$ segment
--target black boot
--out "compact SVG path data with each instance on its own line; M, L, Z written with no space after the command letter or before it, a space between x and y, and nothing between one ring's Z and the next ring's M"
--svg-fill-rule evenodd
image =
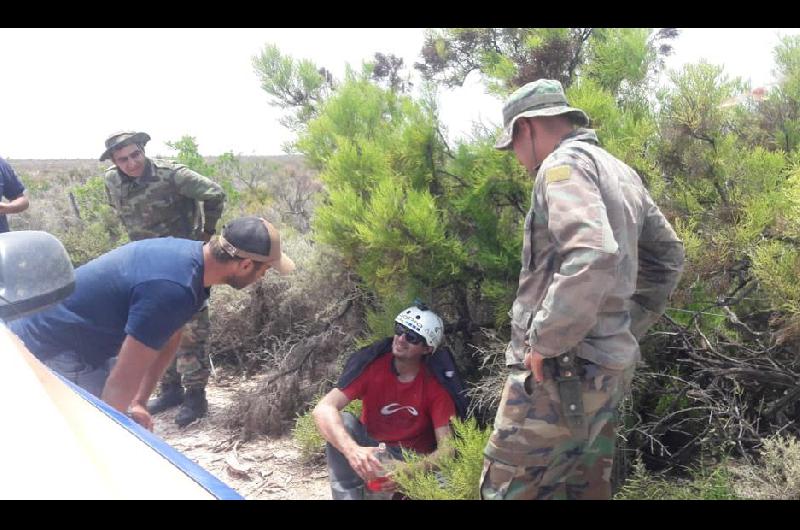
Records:
M199 389L188 389L185 394L183 403L175 419L176 424L180 427L184 427L207 413L208 404L206 399L205 388Z
M163 411L181 404L184 399L184 392L182 387L179 382L162 384L158 398L148 400L147 406L148 411L152 416Z

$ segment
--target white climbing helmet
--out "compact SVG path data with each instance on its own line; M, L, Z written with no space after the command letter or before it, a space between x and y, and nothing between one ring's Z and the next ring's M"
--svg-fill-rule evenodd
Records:
M408 308L399 313L394 321L420 334L425 340L427 345L435 349L441 343L443 336L443 321L438 315L424 306L420 307L415 305Z

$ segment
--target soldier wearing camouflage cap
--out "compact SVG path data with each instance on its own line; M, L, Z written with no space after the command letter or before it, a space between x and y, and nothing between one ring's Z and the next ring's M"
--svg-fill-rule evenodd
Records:
M205 241L209 240L223 211L225 194L220 185L180 164L145 157L145 144L151 139L147 133L130 131L113 134L105 142L105 149L99 160L110 159L114 164L105 173L105 185L110 205L116 210L132 241L166 236ZM210 329L207 305L186 325L175 361L166 372L161 382L159 397L148 403L149 411L154 414L175 406L182 405L175 420L181 428L207 413L205 390L209 375L207 345Z
M610 475L613 459L617 408L640 357L638 340L660 316L680 277L684 258L683 245L634 170L601 148L584 111L569 106L559 81L542 79L525 85L511 95L503 107L504 128L495 148L512 150L534 179L530 210L525 220L522 263L517 294L511 310L511 340L505 353L510 372L504 387L492 434L486 448L480 495L485 499L607 499L611 497Z

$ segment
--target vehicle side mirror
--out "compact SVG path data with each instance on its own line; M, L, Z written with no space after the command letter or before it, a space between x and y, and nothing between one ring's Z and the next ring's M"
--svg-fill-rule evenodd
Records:
M71 294L75 287L74 271L69 257L62 243L51 234L41 231L14 231L0 234L0 320L7 321L41 310L62 300Z

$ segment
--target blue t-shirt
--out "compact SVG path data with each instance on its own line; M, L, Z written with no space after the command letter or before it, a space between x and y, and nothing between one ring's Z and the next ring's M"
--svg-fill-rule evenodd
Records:
M21 196L25 189L24 187L9 164L2 158L0 158L0 197L4 197L10 201L15 199ZM7 218L5 214L0 214L0 233L8 232L10 230Z
M150 239L129 243L91 261L77 269L75 291L67 299L47 310L9 322L8 327L21 338L31 352L41 360L66 351L75 351L88 365L97 366L117 355L126 335L130 335L149 347L157 350L201 308L208 295L203 285L203 242L171 238Z

